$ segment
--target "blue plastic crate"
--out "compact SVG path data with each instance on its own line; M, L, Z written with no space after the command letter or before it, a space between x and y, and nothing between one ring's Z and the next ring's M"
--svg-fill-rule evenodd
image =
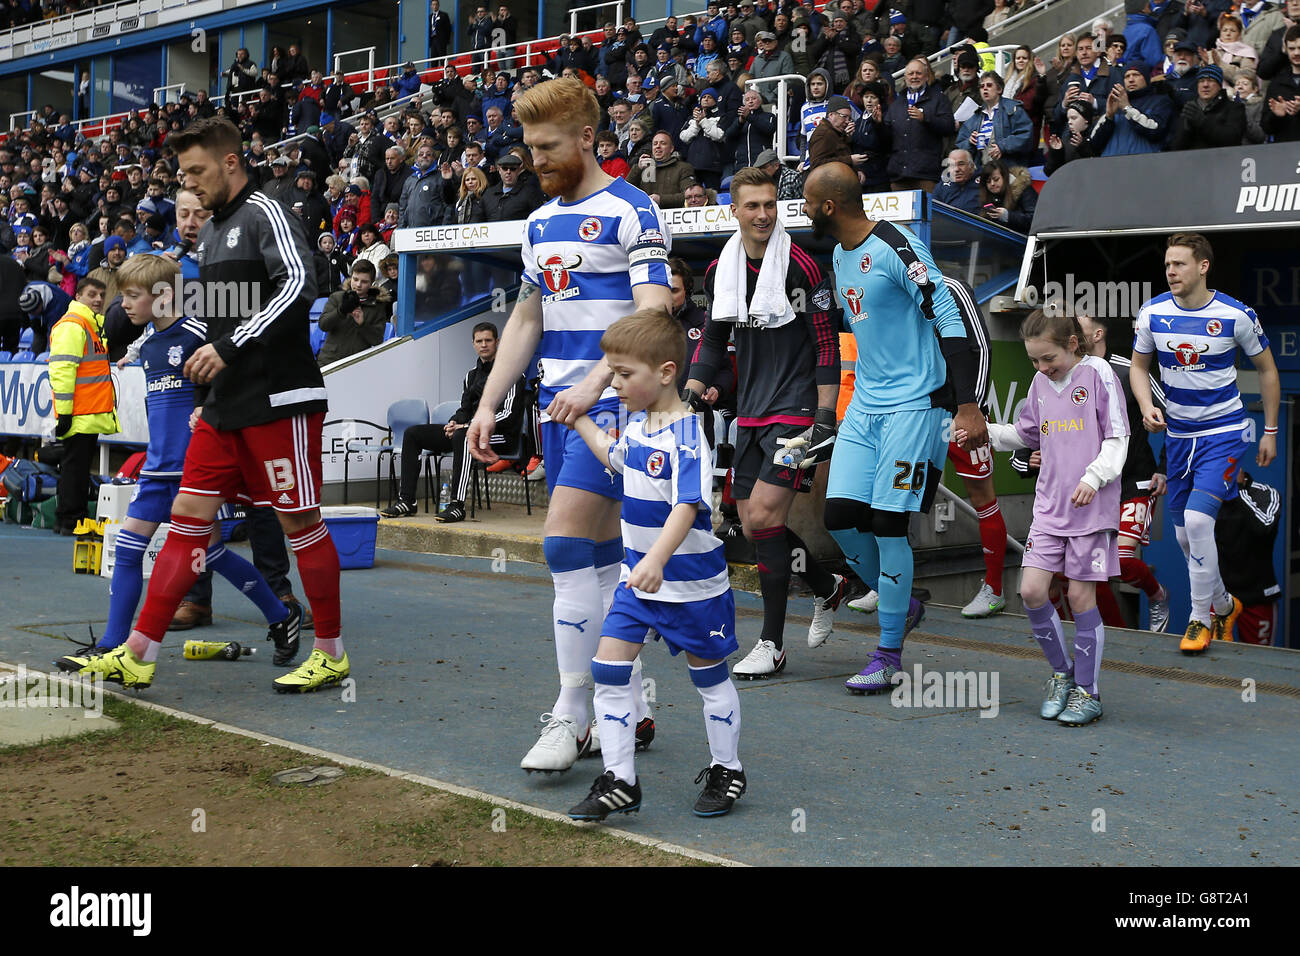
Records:
M348 507L321 507L322 517L329 530L339 556L340 569L372 568L374 564L379 514L372 508L346 506Z

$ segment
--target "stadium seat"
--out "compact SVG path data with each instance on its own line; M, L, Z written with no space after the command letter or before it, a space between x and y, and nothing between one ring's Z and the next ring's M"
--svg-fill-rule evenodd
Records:
M317 321L324 310L328 301L328 297L322 297L315 299L309 309L309 317L313 322Z
M21 349L13 354L11 361L16 362L29 363L35 361L35 354L29 349Z
M325 341L326 333L320 330L318 323L312 322L309 337L314 356L318 354Z
M12 359L12 353L8 351L0 351L0 363L9 363Z
M374 444L365 439L353 439L345 442L344 503L347 503L350 452L371 452L376 454L376 509L380 504L380 471L382 460L387 455L389 459L389 504L392 504L396 484L395 457L400 448L405 431L412 425L429 424L429 410L427 402L422 399L404 399L390 404L387 414L388 438L379 444Z
M396 329L395 325L392 321L386 322L383 341L388 341L396 337Z
M29 326L21 332L19 340L19 351L30 349L34 338L34 332Z
M37 355L36 354L34 361L38 363L48 363L49 358L50 354L49 351L45 351Z

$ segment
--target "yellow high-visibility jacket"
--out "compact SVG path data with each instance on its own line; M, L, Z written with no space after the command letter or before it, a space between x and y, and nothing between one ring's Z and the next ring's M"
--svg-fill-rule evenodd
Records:
M115 395L111 378L111 370L103 326L104 318L79 302L73 301L64 317L54 324L50 337L49 374L56 415L73 415L73 425L67 434L113 434L121 430L115 411Z

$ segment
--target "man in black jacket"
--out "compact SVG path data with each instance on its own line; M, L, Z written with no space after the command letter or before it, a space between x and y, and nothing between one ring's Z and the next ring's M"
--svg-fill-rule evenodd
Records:
M885 115L885 121L891 136L891 151L888 170L894 189L922 189L932 191L940 178L944 140L956 132L952 108L947 98L930 79L930 66L923 58L915 58L906 65L904 79L905 87L890 105Z
M197 385L193 428L166 545L158 556L143 609L127 642L102 656L86 658L82 671L138 688L151 685L161 641L182 598L197 578L214 529L214 520L224 500L239 499L274 508L289 540L316 623L316 644L307 662L273 682L276 692L306 692L337 684L351 672L340 634L339 561L335 546L321 518L321 431L327 406L326 390L309 343L308 311L317 291L302 227L293 216L254 187L244 167L239 129L222 117L198 121L168 137L190 190L214 215L201 229L195 254L206 291L218 283L241 294L224 296L222 307L206 308L207 340L183 365L183 374ZM291 608L285 621L272 630L277 665L291 664L297 654L301 611Z
M452 39L453 28L449 15L440 9L440 0L430 0L430 29L429 33L430 47L430 55L435 58L445 55L448 51L448 46Z
M1287 29L1284 43L1288 64L1269 85L1262 117L1262 126L1265 133L1272 135L1275 142L1292 142L1300 140L1300 24Z
M483 203L488 221L524 220L547 200L535 177L522 169L523 160L513 153L505 153L497 160L496 164L500 177L500 182L488 188L483 196Z
M451 453L453 457L449 504L436 516L439 521L451 523L464 520L470 473L467 467L467 428L478 406L484 386L493 367L499 342L499 331L492 322L480 322L473 327L473 344L479 360L465 377L460 406L447 423L407 427L403 437L401 459L402 475L398 498L393 506L381 512L383 517L396 518L417 514L416 491L421 465L421 452L427 450L439 455ZM517 439L525 411L523 400L526 383L522 375L508 392L495 418L496 424L490 442L492 448L502 447Z
M371 208L377 213L391 203L399 203L404 185L411 174L411 168L405 162L405 151L399 146L390 146L385 152L384 165L375 172L371 187Z
M1197 74L1197 98L1184 106L1171 146L1175 150L1240 146L1243 142L1246 129L1246 117L1244 105L1228 97L1222 86L1223 73L1219 66L1202 66Z

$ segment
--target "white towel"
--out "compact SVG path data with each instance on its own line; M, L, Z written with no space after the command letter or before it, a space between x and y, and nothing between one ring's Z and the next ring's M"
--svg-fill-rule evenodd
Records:
M786 293L786 273L789 265L791 241L782 224L778 220L766 246L752 302L746 302L747 280L747 258L739 230L731 236L720 255L714 277L713 321L732 322L763 328L776 328L795 320L795 314Z

